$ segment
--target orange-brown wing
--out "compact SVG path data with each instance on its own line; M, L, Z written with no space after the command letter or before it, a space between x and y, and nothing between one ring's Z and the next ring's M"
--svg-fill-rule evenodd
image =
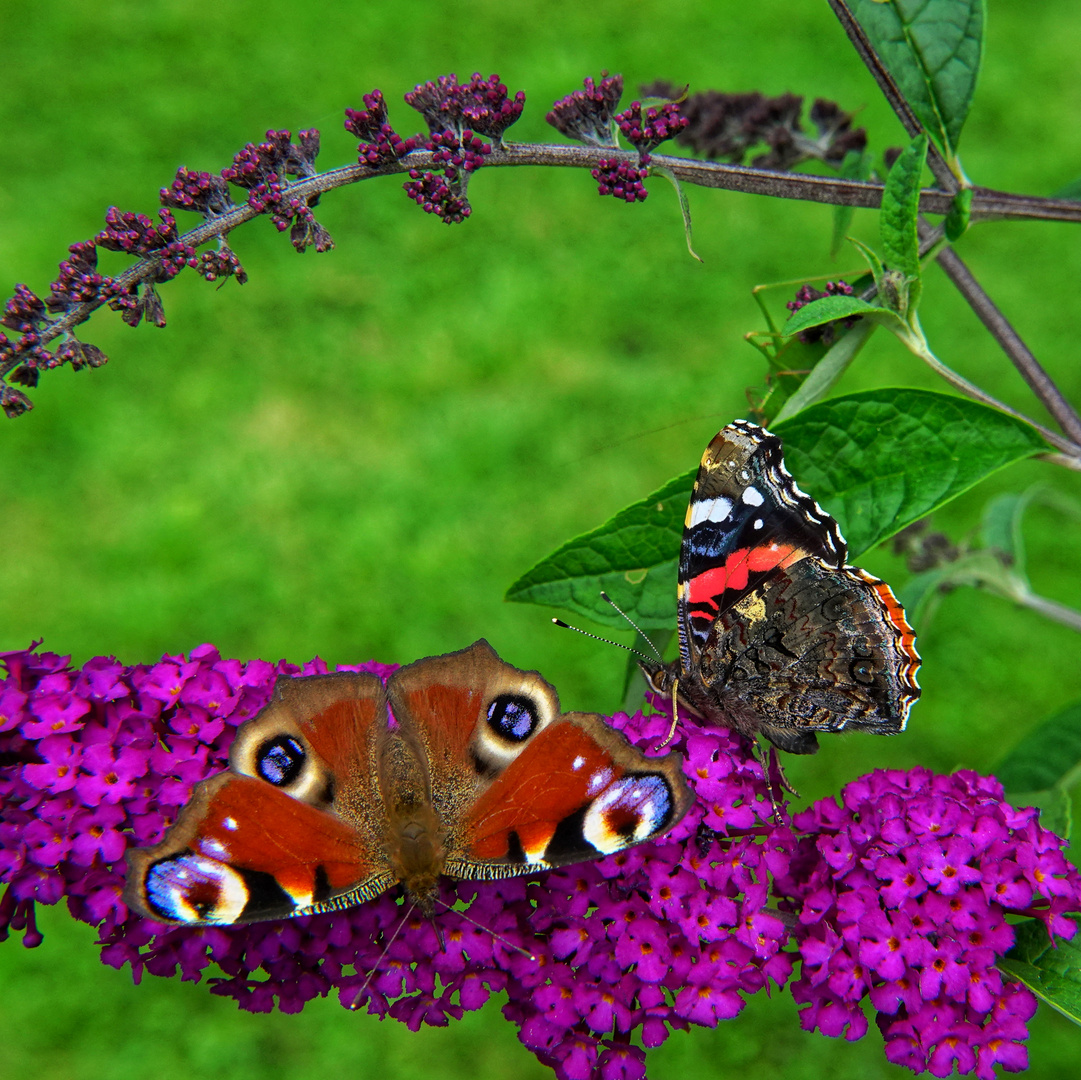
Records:
M126 902L141 914L159 921L182 923L241 923L334 909L369 899L395 882L378 843L382 814L373 777L373 760L380 733L386 730L385 699L381 682L371 675L333 675L279 680L269 706L240 728L230 754L231 770L201 783L161 844L130 851Z
M682 773L682 757L676 753L649 759L595 714L571 713L544 729L468 809L463 824L464 854L459 865L447 868L458 876L488 878L595 859L661 836L680 820L694 800Z
M422 660L397 671L388 682L388 695L403 738L418 747L417 757L428 762L432 802L440 816L446 843L445 872L459 877L496 878L598 857L662 834L681 817L691 803L678 755L649 760L594 714L561 714L555 690L535 672L522 671L502 661L484 640L460 652Z

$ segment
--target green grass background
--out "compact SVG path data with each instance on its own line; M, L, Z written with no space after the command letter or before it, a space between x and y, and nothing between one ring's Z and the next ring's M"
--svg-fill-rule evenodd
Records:
M229 657L411 660L487 638L508 661L546 673L568 707L610 711L619 701L624 659L612 650L553 630L545 610L502 603L504 588L543 555L693 464L716 429L746 411L745 388L762 380L761 360L740 338L761 325L749 289L760 283L854 268L853 254L830 263L828 208L691 188L699 264L687 257L674 196L662 180L637 207L600 199L584 173L519 169L482 171L469 188L475 216L453 229L418 211L391 178L330 193L319 212L338 249L299 258L264 219L231 237L252 279L217 290L189 274L161 289L170 326L131 330L106 311L83 330L113 358L101 371L47 375L26 418L0 425L0 533L6 554L0 597L0 650L37 640L80 663L101 652L140 663L211 640ZM96 0L6 0L0 8L0 292L24 280L43 296L69 243L96 233L108 204L150 213L178 164L215 171L269 127L323 129L323 169L353 158L341 111L380 86L403 134L419 126L401 93L444 72L497 71L529 100L515 139L548 141L547 107L603 68L624 73L629 87L659 77L700 87L826 96L860 112L876 152L904 137L822 0L531 4L466 0L396 4ZM142 986L98 962L89 928L45 910L42 948L0 947L0 1074L10 1080L358 1076L449 1078L547 1074L520 1045L495 1004L449 1028L418 1033L316 1001L300 1017L243 1015L201 986L147 977ZM1081 695L1078 636L993 597L960 590L920 632L925 693L902 739L832 738L816 758L792 760L787 774L809 800L878 765L987 769L1045 715ZM1047 194L1081 173L1080 83L1081 14L1073 0L991 0L985 68L962 146L968 174L986 186ZM958 249L1073 401L1081 400L1075 329L1081 246L1075 227L996 222L967 235ZM885 1064L876 1030L855 1045L799 1032L792 1000L781 993L716 1030L677 1034L649 1058L651 1076L873 1077L903 1074ZM929 271L923 323L944 361L1010 403L1041 416L1022 382L936 268ZM1081 529L1052 510L1036 508L1026 529L1035 588L1081 607ZM974 529L987 498L1041 480L1078 499L1080 478L1035 461L1003 472L940 513L935 523L960 537ZM940 384L890 339L877 335L841 388ZM1077 1029L1046 1009L1033 1021L1032 1076L1068 1075L1081 1049ZM899 559L877 550L864 563L898 587L907 575ZM853 232L873 242L875 216L859 211Z

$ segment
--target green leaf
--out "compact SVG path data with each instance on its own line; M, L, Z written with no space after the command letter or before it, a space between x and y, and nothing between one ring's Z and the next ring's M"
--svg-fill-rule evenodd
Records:
M650 175L661 175L671 183L677 195L685 232L685 239L689 254L699 262L704 262L693 248L691 215L690 214L689 202L683 188L674 172L669 167L653 165L649 167Z
M927 137L920 134L900 155L889 172L883 194L880 215L880 235L885 262L889 269L902 271L909 280L918 280L920 275L919 244L917 225L921 179L927 150Z
M1069 789L1081 776L1081 701L1076 701L1053 715L1023 737L1019 743L1005 755L993 771L1008 792L1034 792L1058 786Z
M978 403L942 393L910 389L881 389L848 395L817 404L776 428L785 441L787 465L803 486L840 523L853 557L958 496L995 471L1044 449L1044 442L1030 426Z
M884 267L876 252L861 241L853 237L848 237L850 241L864 257L868 264L876 289L881 293L883 287Z
M1063 787L1057 785L1046 790L1030 792L1019 792L1007 791L1006 796L1009 803L1018 808L1034 807L1040 810L1039 820L1041 826L1063 839L1069 840L1072 829L1072 799Z
M910 389L877 389L820 402L773 428L785 441L785 460L796 481L836 518L848 540L852 558L965 491L996 470L1044 449L1042 441L1031 427L972 401L935 392ZM642 500L631 505L600 526L569 541L509 587L507 600L563 607L610 627L623 622L598 596L602 588L646 630L671 627L675 610L675 572L687 503L698 465Z
M871 174L873 160L872 155L864 151L851 150L845 155L838 174L845 179L868 180ZM834 209L834 217L830 253L831 258L836 258L841 248L854 216L855 207L851 205L837 205Z
M831 295L815 300L794 311L785 324L781 332L786 337L791 337L803 331L838 319L866 315L892 315L885 309L866 302L855 296Z
M940 148L956 173L961 174L955 153L975 90L981 61L986 0L891 0L887 4L868 0L848 0L851 9L925 130Z
M1080 934L1070 942L1059 938L1052 944L1045 926L1041 921L1033 919L1014 925L1015 944L1006 955L997 962L998 968L1011 978L1023 983L1041 1000L1076 1023L1081 1024L1081 957Z
M952 243L956 242L969 228L973 192L971 188L963 188L956 193L944 223L944 229L947 239Z
M569 541L516 581L507 592L506 600L564 608L608 626L626 626L616 612L599 598L602 589L645 629L666 629L672 626L675 604L675 573L685 514L696 469L672 480L646 498L627 507L599 527Z
M824 397L842 376L872 333L876 323L865 320L846 330L805 378L796 391L792 393L773 419L777 422L785 420Z
M1081 176L1056 191L1050 196L1051 198L1081 200Z

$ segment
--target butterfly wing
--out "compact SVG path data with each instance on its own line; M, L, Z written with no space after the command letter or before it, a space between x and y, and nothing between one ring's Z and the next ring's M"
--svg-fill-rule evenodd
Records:
M524 672L503 662L484 640L459 653L422 660L395 673L388 684L388 695L403 738L418 748L430 771L431 798L445 833L446 872L459 877L493 879L597 857L660 835L677 822L692 802L677 754L649 760L595 715L560 713L556 691L535 672Z
M129 851L126 902L137 912L158 921L188 924L249 922L333 909L372 897L396 881L379 849L380 807L372 778L380 735L386 731L386 703L381 682L372 675L342 674L278 680L269 705L239 729L230 754L230 770L199 784L172 828L157 846Z
M783 465L782 440L750 422L736 421L717 434L704 452L687 511L678 568L677 599L682 672L693 671L715 620L778 571L812 555L835 567L844 566L848 550L835 521L815 501L799 489Z
M720 615L713 626L700 658L700 683L733 725L749 734L758 730L782 749L805 754L818 748L813 732L863 729L889 735L904 730L911 707L921 693L915 676L919 666L913 632L887 584L855 567L836 569L813 557L780 569L757 590Z
M464 853L453 872L462 877L489 878L506 876L598 858L663 835L681 819L694 800L682 773L682 757L676 753L649 759L595 714L569 713L540 732L468 809L461 831Z

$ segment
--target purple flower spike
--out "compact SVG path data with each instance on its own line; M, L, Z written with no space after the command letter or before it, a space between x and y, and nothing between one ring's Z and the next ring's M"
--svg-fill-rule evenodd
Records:
M872 773L843 789L840 806L829 798L796 815L792 826L800 837L787 874L778 872L773 886L801 916L797 938L803 966L792 995L808 1008L801 1014L803 1026L858 1038L864 1025L861 1001L866 996L877 1010L889 1061L944 1076L954 1069L990 1077L996 1060L1013 1068L1024 1061L1023 1041L1035 1000L1026 988L1004 982L994 963L1014 942L1007 914L1036 914L1068 938L1076 926L1055 919L1060 904L1076 911L1081 903L1081 879L1062 854L1063 842L1039 826L1034 816L1004 804L1001 784L966 771L943 777L921 769ZM1034 867L1023 888L1018 888L1021 864Z
M565 136L593 146L612 148L617 146L614 115L623 93L623 79L621 75L609 76L604 72L599 85L589 76L584 81L584 90L575 92L555 102L545 120Z
M22 652L4 656L10 675L0 686L2 770L0 774L0 872L9 889L0 905L0 921L14 928L29 927L33 900L52 903L65 896L74 915L99 927L106 964L194 980L217 967L212 989L250 1011L298 1011L310 999L335 992L347 1006L360 996L361 1006L409 1025L444 1024L483 1004L492 992L506 992L505 1015L519 1026L522 1041L563 1076L642 1076L645 1058L631 1038L638 1031L649 1045L659 1045L671 1030L732 1016L742 1008L743 995L786 980L791 970L782 924L762 910L767 898L765 867L741 844L756 850L756 835L723 842L700 831L705 808L696 805L667 840L548 874L486 883L443 880L437 926L403 908L394 892L348 910L273 923L201 928L164 927L130 915L122 902L124 848L158 841L197 782L224 767L235 727L263 706L279 673L298 673L296 666L222 660L215 649L206 647L150 665L126 667L102 657L73 672L62 657ZM761 768L738 739L718 730L695 736L693 776L718 803L770 809ZM639 714L612 718L628 738L649 751L666 735L668 717ZM709 988L688 998L685 986L705 981ZM393 666L358 665L385 677ZM304 672L326 671L326 665L314 660ZM756 818L753 825L768 835L773 827Z
M776 822L762 767L743 740L723 729L696 730L686 719L674 741L697 802L665 840L537 876L490 882L442 880L435 925L404 905L395 889L352 909L246 926L167 927L132 915L122 901L126 848L158 842L197 783L225 767L235 728L265 705L277 675L327 672L321 659L297 665L223 659L211 645L149 665L126 666L102 656L73 671L66 657L26 650L0 655L8 673L0 687L0 937L21 929L25 945L38 945L33 903L66 900L73 916L98 928L103 963L153 975L198 980L207 972L211 990L251 1012L298 1012L309 1000L329 994L410 1026L444 1025L505 992L503 1011L529 1049L564 1078L642 1077L645 1051L692 1024L709 1028L740 1013L749 994L790 982L796 960L802 965L792 990L805 1028L855 1040L866 1032L864 998L876 1009L889 1061L941 1076L953 1068L991 1078L995 1067L1024 1068L1026 1027L1036 1003L1026 988L1004 981L994 962L1014 941L1007 914L1037 914L1052 931L1071 936L1075 926L1066 914L1081 909L1081 880L1062 855L1063 842L1039 826L1035 813L1005 805L999 784L969 772L939 777L925 770L873 773L783 822ZM648 754L666 737L670 719L661 712L613 716L611 723ZM387 676L395 667L373 663L343 667Z

